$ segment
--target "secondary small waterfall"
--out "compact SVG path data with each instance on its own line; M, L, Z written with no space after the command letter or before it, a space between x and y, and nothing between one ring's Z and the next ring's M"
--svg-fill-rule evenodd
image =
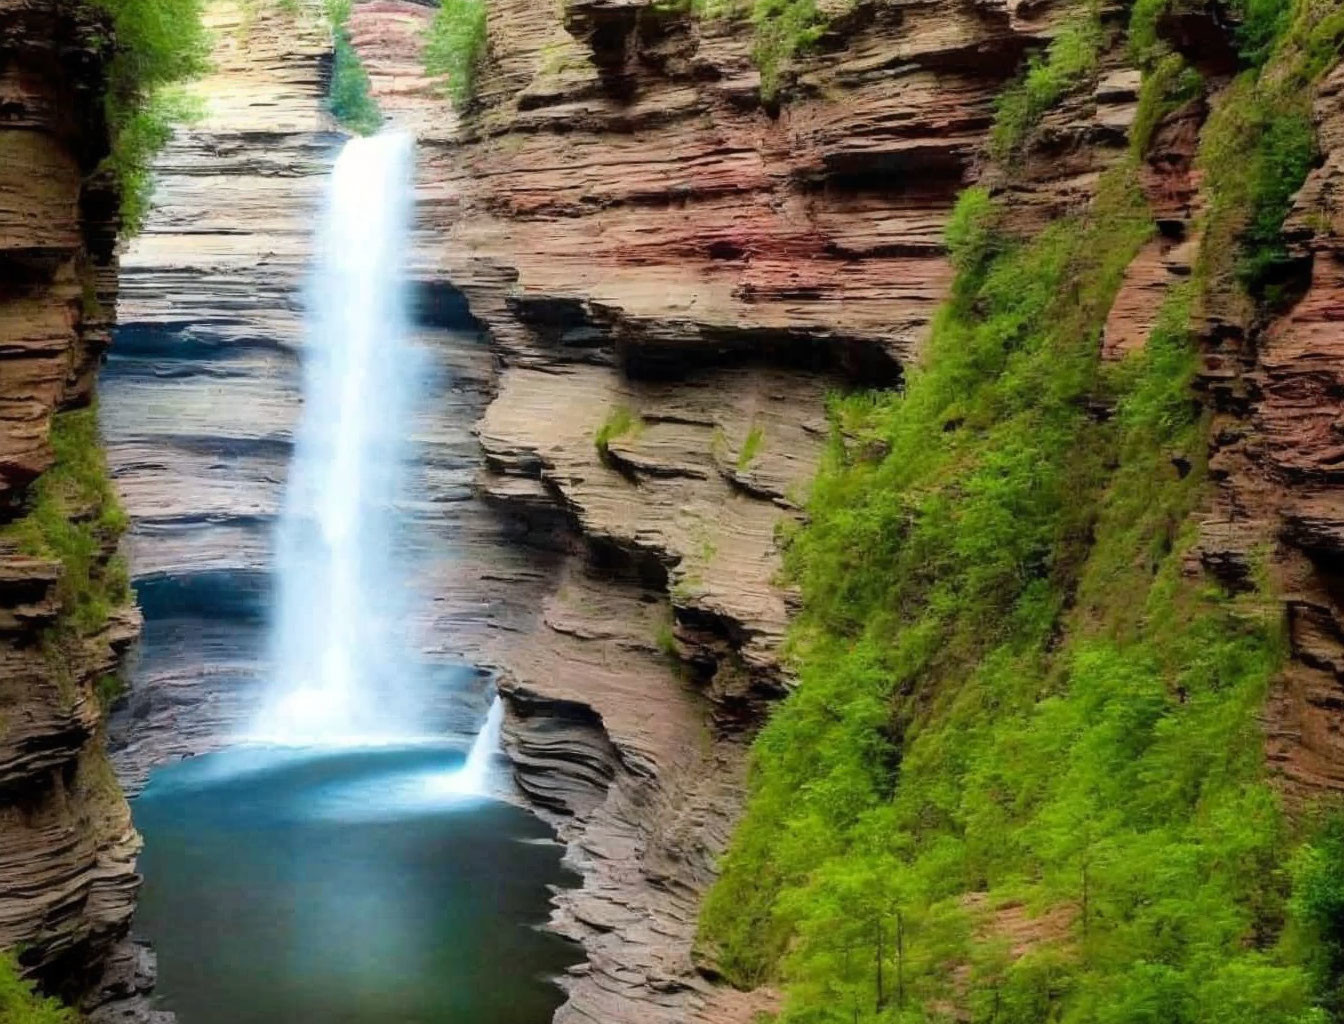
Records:
M503 719L503 702L497 695L491 705L484 725L475 739L463 767L449 779L449 787L452 792L467 794L486 792L491 761L499 746Z
M408 531L399 508L412 415L425 377L424 359L410 340L405 262L411 228L413 143L405 133L387 133L349 140L334 166L318 236L317 268L310 286L304 374L304 404L276 541L277 595L272 631L274 679L253 735L287 746L349 746L396 743L423 737L426 686L409 632L412 575L398 546ZM494 708L454 791L479 792L485 784L485 770L498 743L500 710Z

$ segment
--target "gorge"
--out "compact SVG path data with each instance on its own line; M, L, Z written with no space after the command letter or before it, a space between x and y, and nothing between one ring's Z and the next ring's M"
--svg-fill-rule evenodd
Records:
M300 412L303 287L324 182L344 139L328 91L359 83L389 125L416 138L414 225L407 271L425 407L407 434L419 453L399 512L416 538L404 623L455 767L494 692L513 800L556 830L574 885L556 890L550 926L580 949L547 968L567 967L555 1020L572 1021L1329 1021L1343 1013L1339 713L1338 178L1343 16L1335 3L372 0L318 3L210 0L208 69L184 87L202 108L167 143L154 165L155 196L136 237L117 250L116 182L97 172L111 141L99 108L123 7L0 0L0 311L8 671L0 684L0 946L46 991L80 1004L95 1020L158 1012L148 1003L149 952L127 942L136 891L136 835L108 766L138 793L153 770L174 781L208 769L247 730L275 673L267 638L273 539ZM236 841L150 785L142 797L150 843L177 827ZM179 968L192 928L167 921L144 862L146 924ZM144 622L126 692L105 682L139 629L114 552L119 534ZM100 469L89 405L100 357L115 337L98 386L109 475L125 505L125 523ZM518 871L559 884L541 857ZM496 835L541 835L526 816Z

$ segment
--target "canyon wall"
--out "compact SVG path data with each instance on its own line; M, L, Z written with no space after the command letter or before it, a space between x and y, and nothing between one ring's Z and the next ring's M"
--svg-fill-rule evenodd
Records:
M82 5L51 0L6 0L0 4L0 274L0 686L0 949L15 950L24 971L67 997L82 998L94 1021L130 1012L128 1001L148 983L146 955L125 942L139 881L134 869L139 840L104 753L103 696L140 624L123 588L113 586L116 528L101 529L102 516L115 520L79 472L101 473L89 407L97 366L106 347L117 284L117 191L111 179L94 172L109 149L102 101L110 53L108 25ZM89 587L106 585L112 604L95 612L80 608ZM76 562L60 539L80 535L92 545L86 561Z
M489 669L508 698L506 744L521 794L558 827L583 886L557 895L555 925L584 944L589 962L572 971L558 1021L746 1020L774 997L718 987L712 958L694 947L697 911L744 800L747 743L767 706L793 685L780 651L794 596L780 581L780 536L796 519L828 437L825 398L835 388L899 384L952 280L942 232L957 192L976 180L1007 196L1018 228L1042 224L1089 201L1100 173L1124 155L1140 82L1116 36L1104 50L1094 84L1049 111L1011 174L984 158L997 93L1054 30L1055 6L994 2L855 5L790 72L783 103L762 103L747 20L702 20L655 0L492 0L478 100L459 114L423 72L420 52L434 4L373 0L357 4L348 27L386 114L419 136L419 222L413 268L425 341L445 366L441 419L416 428L433 442L418 514L448 555L425 565L427 654ZM265 673L262 596L294 415L302 276L320 187L340 139L322 108L329 42L312 6L293 13L218 0L209 6L218 46L205 119L179 134L160 163L159 208L127 259L117 356L109 367L104 414L116 473L132 514L133 567L150 622L133 693L117 716L118 767L133 785L156 759L211 749L245 726L249 690ZM1339 412L1334 369L1338 81L1318 103L1325 159L1297 200L1292 240L1310 287L1284 319L1259 323L1245 308L1209 310L1203 387L1218 411L1214 458L1217 501L1204 512L1200 563L1235 583L1268 544L1287 594L1295 659L1270 707L1270 755L1293 792L1338 786L1340 623L1334 457ZM1188 109L1161 123L1142 180L1163 232L1131 265L1102 341L1111 356L1143 344L1165 285L1189 275L1199 214L1194 150L1207 108ZM480 678L453 723L468 729L485 688Z
M422 216L439 230L420 273L462 290L499 357L497 391L478 428L486 462L479 491L557 560L536 619L482 649L510 700L506 744L523 792L557 823L586 882L558 899L557 924L584 944L590 963L571 978L559 1021L745 1019L772 999L716 989L713 962L694 947L696 909L743 800L744 745L765 704L791 686L778 654L792 596L780 585L778 531L796 518L826 438L825 395L834 387L894 385L917 351L952 277L941 238L955 194L975 180L1005 197L1015 231L1029 231L1090 202L1101 173L1126 155L1141 84L1120 30L1127 12L1113 8L1093 85L1049 109L1012 167L986 159L996 94L1065 13L1051 5L861 3L836 20L786 81L785 103L762 103L747 20L697 20L681 4L495 1L489 5L488 49L473 105L456 115L423 78L415 58L433 10L403 0L372 0L357 7L350 28L385 108L403 113L422 135ZM1210 570L1234 589L1264 551L1287 598L1294 658L1268 708L1269 754L1290 794L1339 787L1339 517L1332 512L1339 405L1332 341L1336 311L1337 74L1318 103L1325 159L1301 194L1290 223L1297 255L1312 279L1305 298L1277 323L1211 300L1204 315L1201 387L1216 410L1213 501L1204 509L1194 575ZM1202 212L1195 153L1208 105L1191 104L1161 122L1140 182L1162 230L1130 266L1101 343L1111 359L1144 344L1167 285L1191 276ZM1206 11L1163 26L1208 74L1215 102L1229 78L1227 28Z
M760 103L749 22L701 21L653 2L540 4L503 0L489 4L489 50L473 107L459 118L416 69L432 8L398 0L358 4L349 24L381 104L421 132L421 217L438 231L420 273L458 288L490 336L500 365L496 393L478 428L486 463L479 492L557 560L535 619L488 639L478 656L498 669L510 709L505 742L523 793L558 825L585 884L557 897L557 926L583 943L590 962L572 976L558 1021L646 1022L749 1018L773 997L720 989L693 949L698 906L743 803L746 743L766 704L791 686L779 655L791 596L780 584L779 530L796 518L827 438L825 395L846 384L893 385L916 352L951 278L941 235L955 196L969 179L993 117L993 98L1028 49L1049 38L1049 9L998 4L860 5L800 67L791 101L776 113ZM1100 136L1121 151L1137 79L1109 83L1069 112L1068 138ZM1083 198L1098 163L1089 157L1052 164L1042 209Z

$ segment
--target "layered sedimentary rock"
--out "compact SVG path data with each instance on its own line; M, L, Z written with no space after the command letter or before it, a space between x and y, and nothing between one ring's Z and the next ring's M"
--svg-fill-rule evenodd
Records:
M557 924L584 944L590 961L571 977L558 1021L642 1022L749 1019L771 996L724 992L693 954L696 911L743 801L745 742L766 703L792 685L780 655L791 595L780 583L779 529L795 517L826 442L825 394L845 384L893 385L916 352L951 278L941 234L956 193L975 176L1000 86L1052 31L1049 7L993 4L861 4L802 62L781 108L761 101L748 21L701 21L656 2L543 4L500 0L489 4L489 49L473 107L457 116L414 68L431 9L399 0L358 4L349 24L382 103L421 132L421 218L438 232L420 258L420 274L462 290L500 357L497 391L478 428L486 462L479 491L555 558L537 616L486 641L481 656L499 669L510 710L505 742L523 792L556 822L585 883L557 897ZM1040 220L1087 199L1098 172L1121 155L1137 95L1117 56L1098 87L1044 128L1057 141L1028 172L1040 198L1023 206Z
M152 757L195 752L228 735L245 712L248 686L261 676L270 525L278 508L299 397L296 350L301 336L300 294L323 184L339 140L322 109L329 33L316 16L285 17L266 4L214 3L206 10L206 24L214 39L211 73L189 86L199 109L156 161L154 209L123 257L116 346L102 377L102 420L114 477L132 523L128 547L133 576L147 619L129 698L113 718L115 754L124 778L137 785Z
M61 578L69 571L55 555L33 553L31 533L18 526L35 501L36 485L54 463L53 416L91 403L94 368L108 343L108 318L116 287L116 191L110 179L94 172L109 148L102 101L109 54L108 25L83 5L49 0L8 0L0 5L0 270L0 580L0 950L16 950L23 969L53 990L84 1000L96 1018L113 1011L109 999L136 995L146 979L121 969L134 957L129 948L112 955L126 935L139 881L134 865L139 841L105 755L97 681L117 671L119 660L139 628L134 607L117 607L95 628L73 630L60 626L73 609ZM93 556L93 572L101 573L114 553L112 540ZM62 513L77 520L95 510L65 506ZM103 977L111 955L115 967Z
M1216 340L1206 372L1223 397L1224 423L1215 440L1215 465L1221 480L1219 502L1205 529L1222 541L1221 564L1234 575L1254 573L1258 561L1266 561L1287 601L1288 629L1292 658L1267 707L1268 753L1292 798L1313 800L1344 789L1344 592L1339 588L1344 550L1344 433L1344 213L1339 196L1344 164L1344 69L1336 68L1322 85L1314 108L1322 160L1296 197L1286 230L1302 294L1284 315L1260 323L1244 315L1212 332Z

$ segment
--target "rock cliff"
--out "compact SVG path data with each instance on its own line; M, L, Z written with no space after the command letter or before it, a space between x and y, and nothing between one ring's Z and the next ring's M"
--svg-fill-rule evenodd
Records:
M8 0L0 5L0 418L0 799L0 949L16 949L23 970L55 991L85 1000L95 1019L126 1010L110 1001L136 995L145 982L141 955L124 944L139 882L134 866L139 840L104 753L102 694L138 629L138 615L113 581L116 528L103 529L89 488L70 486L76 463L90 458L94 373L109 340L109 315L116 293L117 194L111 180L94 172L109 149L102 101L110 52L107 25L82 5L46 0ZM68 532L89 539L87 561L75 562L55 540ZM81 606L89 587L106 585L113 599L95 612Z
M155 208L123 257L116 344L102 377L102 417L111 467L131 520L129 547L133 579L147 620L129 695L112 716L113 759L123 781L135 790L155 762L213 750L249 730L270 659L266 638L274 520L279 511L299 402L304 292L325 182L346 135L326 110L331 38L318 4L280 5L213 0L204 11L214 42L211 73L188 87L201 106L200 117L180 128L155 164ZM424 287L417 296L418 339L427 354L432 399L413 426L418 458L409 513L422 542L418 632L430 669L450 680L444 712L444 727L468 733L483 715L488 686L461 655L483 622L509 624L537 571L480 502L470 500L478 449L469 430L482 410L492 371L490 353L451 289Z
M837 20L790 76L782 105L761 102L748 21L695 18L681 4L493 1L477 102L457 116L419 73L415 56L433 11L403 0L373 0L357 7L350 26L384 106L416 126L423 142L421 211L436 233L420 273L462 290L500 359L495 396L477 428L486 461L479 491L557 557L536 619L485 646L511 701L507 743L523 791L559 824L586 884L559 897L558 924L585 944L590 963L573 977L558 1021L745 1019L771 997L726 995L692 956L695 911L742 801L745 740L765 701L790 687L778 654L791 596L779 587L777 531L795 517L825 440L825 393L847 383L894 384L917 350L952 278L941 236L954 196L973 180L1007 196L1018 229L1039 225L1090 200L1101 172L1124 156L1141 80L1118 33L1104 47L1094 86L1050 110L1011 169L986 160L995 95L1059 21L1052 5L862 3ZM1294 660L1270 706L1270 752L1290 793L1338 788L1341 615L1335 582L1341 527L1332 495L1339 401L1330 336L1338 302L1335 190L1340 81L1336 72L1317 103L1324 160L1298 198L1291 221L1295 256L1309 280L1305 297L1278 321L1209 306L1202 384L1223 427L1214 431L1215 503L1201 512L1201 563L1231 581L1266 549L1288 600ZM1131 264L1102 339L1108 358L1143 344L1166 286L1191 275L1202 211L1195 151L1209 106L1193 103L1160 123L1141 182L1162 230ZM1228 80L1226 30L1191 16L1163 27L1207 67L1214 105Z
M893 385L916 350L952 277L941 235L956 194L973 177L999 90L1029 48L1050 38L1049 9L997 4L860 5L799 68L787 105L776 111L761 102L748 21L699 21L676 5L492 2L478 102L460 118L412 68L433 10L397 0L357 5L350 27L384 108L416 125L422 139L421 216L438 231L420 273L458 287L489 334L500 362L495 395L478 428L486 463L479 492L558 556L539 613L524 629L488 640L482 656L500 670L510 709L506 743L522 790L556 822L586 883L558 897L557 924L585 945L590 962L570 979L559 1021L645 1022L748 1018L771 998L717 989L692 957L698 905L744 799L745 743L764 703L791 685L779 656L791 596L779 584L778 531L796 516L826 440L825 394L849 382ZM1073 134L1123 140L1137 85L1123 76L1071 113ZM1085 160L1050 165L1054 197L1082 196L1098 169Z

